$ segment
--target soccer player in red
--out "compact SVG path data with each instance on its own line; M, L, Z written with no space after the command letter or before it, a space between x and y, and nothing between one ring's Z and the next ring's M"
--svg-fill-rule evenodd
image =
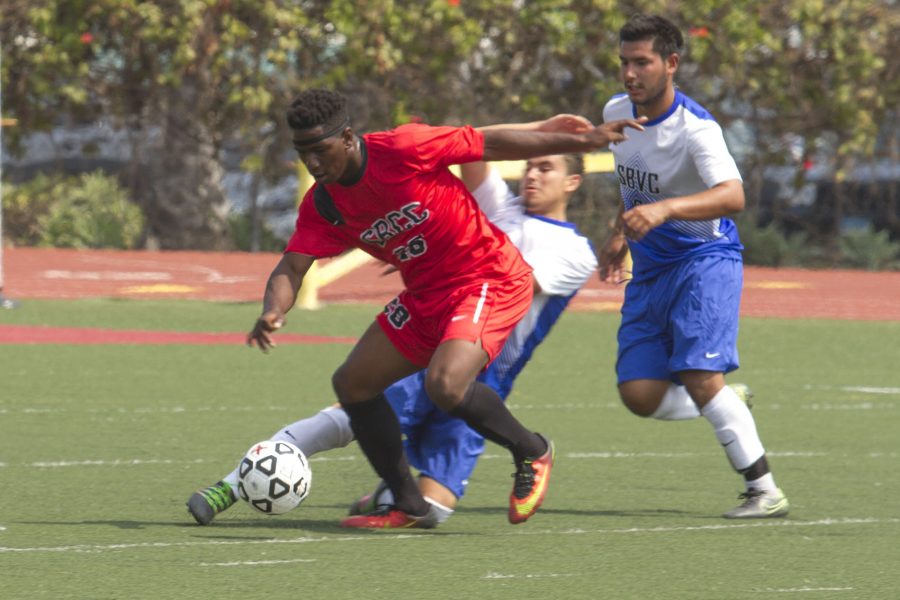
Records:
M331 378L333 386L363 453L394 494L395 504L388 511L345 518L342 526L368 528L435 527L436 516L419 491L403 450L399 422L382 393L390 384L428 366L425 388L435 405L464 421L486 438L509 449L517 466L509 510L510 523L523 523L538 509L546 492L554 451L552 442L520 425L493 390L474 378L497 355L511 330L529 308L533 290L531 270L510 240L485 217L461 181L448 170L449 165L478 161L526 159L531 156L589 151L625 139L624 127L642 128L638 121L629 119L608 123L578 134L467 127L436 127L414 124L360 136L352 130L345 97L331 90L313 89L299 94L286 114L296 151L317 182L301 202L295 231L266 285L262 313L248 336L248 343L266 351L274 345L271 334L282 326L313 260L336 255L354 246L399 269L406 289L384 308Z

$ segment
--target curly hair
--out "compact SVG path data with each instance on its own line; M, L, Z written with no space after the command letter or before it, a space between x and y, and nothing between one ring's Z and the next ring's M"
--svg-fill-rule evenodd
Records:
M346 97L335 91L324 89L310 89L302 92L295 97L286 113L288 125L293 129L299 130L312 128L318 126L337 126L344 121L349 119Z
M632 16L626 24L620 29L619 36L620 42L629 42L653 40L653 51L661 55L664 59L673 54L682 54L684 50L684 38L678 27L666 18L656 15L637 14Z

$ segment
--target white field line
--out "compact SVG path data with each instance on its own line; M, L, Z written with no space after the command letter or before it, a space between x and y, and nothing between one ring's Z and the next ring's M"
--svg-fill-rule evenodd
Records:
M199 459L187 460L165 459L87 459L81 460L39 461L14 465L0 461L0 468L15 466L29 468L57 468L80 467L119 467L157 465L218 464L220 460ZM622 459L645 458L680 459L713 456L713 452L705 453L668 453L646 452L587 452L581 453L573 452L563 454L563 458L576 459ZM783 451L781 452L766 452L769 457L811 458L828 456L828 453L811 451ZM344 462L362 460L357 454L348 456L316 456L309 459L311 463L326 462ZM509 459L508 455L494 454L484 454L480 458L486 460ZM895 458L899 453L870 453L869 458Z
M504 574L493 572L488 572L490 573L480 578L486 580L496 580L519 579L537 579L550 578L571 577L575 575L570 573L560 574L555 573L539 574L530 573L514 575L515 574Z
M257 566L274 565L294 563L309 563L316 562L316 559L291 559L289 560L275 560L253 561L238 561L230 562L208 563L199 562L199 566L219 566L223 567L246 566Z
M202 459L186 460L164 459L117 459L105 460L100 459L96 460L62 461L38 461L30 463L24 463L16 466L31 468L59 468L89 466L120 467L125 466L195 464L219 464L221 460L208 460ZM339 457L320 457L310 458L309 462L339 462L354 461L362 458L355 456L343 456ZM0 462L0 468L14 466L7 463Z
M851 591L856 588L850 587L820 587L818 588L804 587L798 588L768 588L751 590L752 592L759 593L790 593L813 592L830 592Z
M815 390L832 391L834 390L846 392L881 395L896 395L900 396L900 387L884 387L862 386L843 386L821 385L807 384L802 387L807 390Z
M85 544L58 546L20 547L0 546L0 554L27 553L97 553L111 551L174 548L191 548L213 546L291 545L313 543L332 543L404 539L415 540L434 539L425 532L398 534L383 532L377 535L355 536L327 536L261 540L257 539L233 540L212 539L204 541L156 542L108 544ZM572 529L563 531L530 529L507 533L487 534L496 537L510 538L523 535L601 535L629 535L633 534L648 535L663 533L700 532L764 528L807 528L858 525L894 525L900 523L900 518L879 519L875 518L827 518L813 521L788 520L689 526L669 526L604 529ZM444 536L465 537L471 534L447 533ZM487 535L480 531L477 536Z
M41 406L13 407L0 407L0 414L55 414L59 413L74 414L148 414L223 413L272 412L296 412L296 406L283 405L253 406L249 405L240 407L232 406L201 406L197 407L177 406L155 406L128 408L118 407L90 408L77 408ZM528 404L514 403L507 404L511 410L533 409L540 410L571 410L575 409L602 410L611 409L618 410L623 407L619 401L586 401L582 402ZM892 409L897 407L895 402L868 402L854 403L829 403L821 402L807 403L793 406L801 409L812 410L869 410ZM832 390L881 395L900 395L900 388L814 386L807 384L803 389ZM778 402L768 403L759 401L754 409L782 410L787 405ZM323 401L323 406L329 402Z
M129 414L171 414L194 413L225 413L234 412L238 413L255 412L296 412L296 406L270 406L263 406L229 407L225 406L209 407L144 407L130 408L112 407L108 408L74 409L55 407L25 407L13 409L5 408L0 408L0 414L16 413L21 414L53 414L58 413L81 414Z
M822 403L816 403L799 405L802 410L827 411L862 411L892 409L896 408L896 404L892 402L883 402L879 403L871 402L863 402L854 404Z
M0 414L54 414L58 413L79 414L162 414L207 413L241 413L266 411L271 412L297 412L297 406L283 405L253 406L249 405L244 407L224 406L207 406L193 407L177 406L163 407L157 406L129 408L116 407L92 408L43 407L39 406L9 408L0 406ZM617 402L585 402L583 403L546 404L534 404L530 405L514 404L508 405L512 409L521 409L525 408L540 409L621 409L621 404ZM321 405L326 406L329 401L324 401Z

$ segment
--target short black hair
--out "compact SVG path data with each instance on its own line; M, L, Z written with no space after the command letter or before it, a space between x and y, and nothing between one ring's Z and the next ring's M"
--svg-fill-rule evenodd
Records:
M684 38L679 28L666 18L656 15L637 14L632 16L626 24L620 29L619 36L620 42L629 42L653 40L653 50L665 59L672 54L682 54L684 50Z
M295 97L286 113L288 125L293 129L298 130L309 129L317 126L336 127L345 121L349 120L346 97L339 93L328 89L310 89L302 92Z

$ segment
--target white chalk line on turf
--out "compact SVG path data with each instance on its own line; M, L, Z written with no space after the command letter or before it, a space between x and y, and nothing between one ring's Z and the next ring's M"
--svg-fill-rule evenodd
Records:
M755 589L750 591L757 593L790 593L813 592L828 592L851 591L856 588L850 587L820 587L816 588L806 587L802 587L798 588L771 588Z
M247 406L206 406L196 407L174 406L157 406L126 408L120 407L85 408L31 406L27 407L0 408L0 414L58 414L62 413L71 414L138 414L142 415L159 414L212 413L241 413L266 411L271 412L297 412L297 407L292 405L275 405L261 406L249 405ZM581 403L544 404L510 404L510 409L621 409L621 402L583 402ZM323 406L329 403L325 400Z
M815 403L799 405L802 410L825 411L858 411L881 410L891 410L896 408L896 404L892 402L883 402L879 403L873 402L862 402L850 404L826 403Z
M376 535L303 537L287 539L206 540L202 541L127 543L115 544L85 544L61 546L29 547L12 547L0 546L0 554L53 552L96 553L108 551L216 546L271 545L389 540L407 539L412 540L434 539L426 532L395 534L383 532ZM508 533L487 534L478 531L477 536L507 537L525 535L602 535L647 534L710 531L727 531L740 529L822 527L854 525L880 525L900 523L900 518L827 518L813 521L786 520L774 521L757 521L750 523L727 523L714 525L641 527L608 529L573 529L560 531L543 529L521 530ZM444 536L465 537L471 534L446 532Z
M238 561L230 562L208 563L201 562L197 564L204 567L211 566L227 567L242 566L262 566L295 563L309 563L316 562L316 559L291 559L289 560L273 560L251 561Z
M821 390L825 391L830 390L868 394L887 395L900 395L900 387L886 387L864 386L839 386L812 384L807 384L802 387L807 390Z
M241 407L227 406L205 407L185 407L181 406L167 407L147 407L125 408L119 407L76 409L61 407L40 407L0 408L0 414L18 413L23 414L51 414L55 413L84 414L171 414L194 413L224 413L235 412L240 413L265 411L274 412L296 412L297 406L285 406L269 405L267 406L249 406Z
M86 459L82 460L38 461L16 465L0 462L0 468L15 466L31 468L101 467L116 467L191 464L220 464L220 460L195 459L189 460L163 459ZM681 459L715 455L711 453L668 453L646 452L573 452L561 454L566 459L623 459L646 458ZM811 451L773 451L766 454L771 457L788 457L807 458L828 456L828 453ZM348 456L316 456L309 459L311 463L326 462L344 462L362 460L361 456L352 455ZM486 460L509 459L509 455L485 454L479 458ZM888 458L897 456L897 453L874 453L869 456L875 458Z
M496 580L519 579L535 579L550 578L571 577L575 574L567 573L556 574L558 573L539 574L531 573L517 575L511 574L503 574L495 572L488 572L490 573L480 578L486 580Z

